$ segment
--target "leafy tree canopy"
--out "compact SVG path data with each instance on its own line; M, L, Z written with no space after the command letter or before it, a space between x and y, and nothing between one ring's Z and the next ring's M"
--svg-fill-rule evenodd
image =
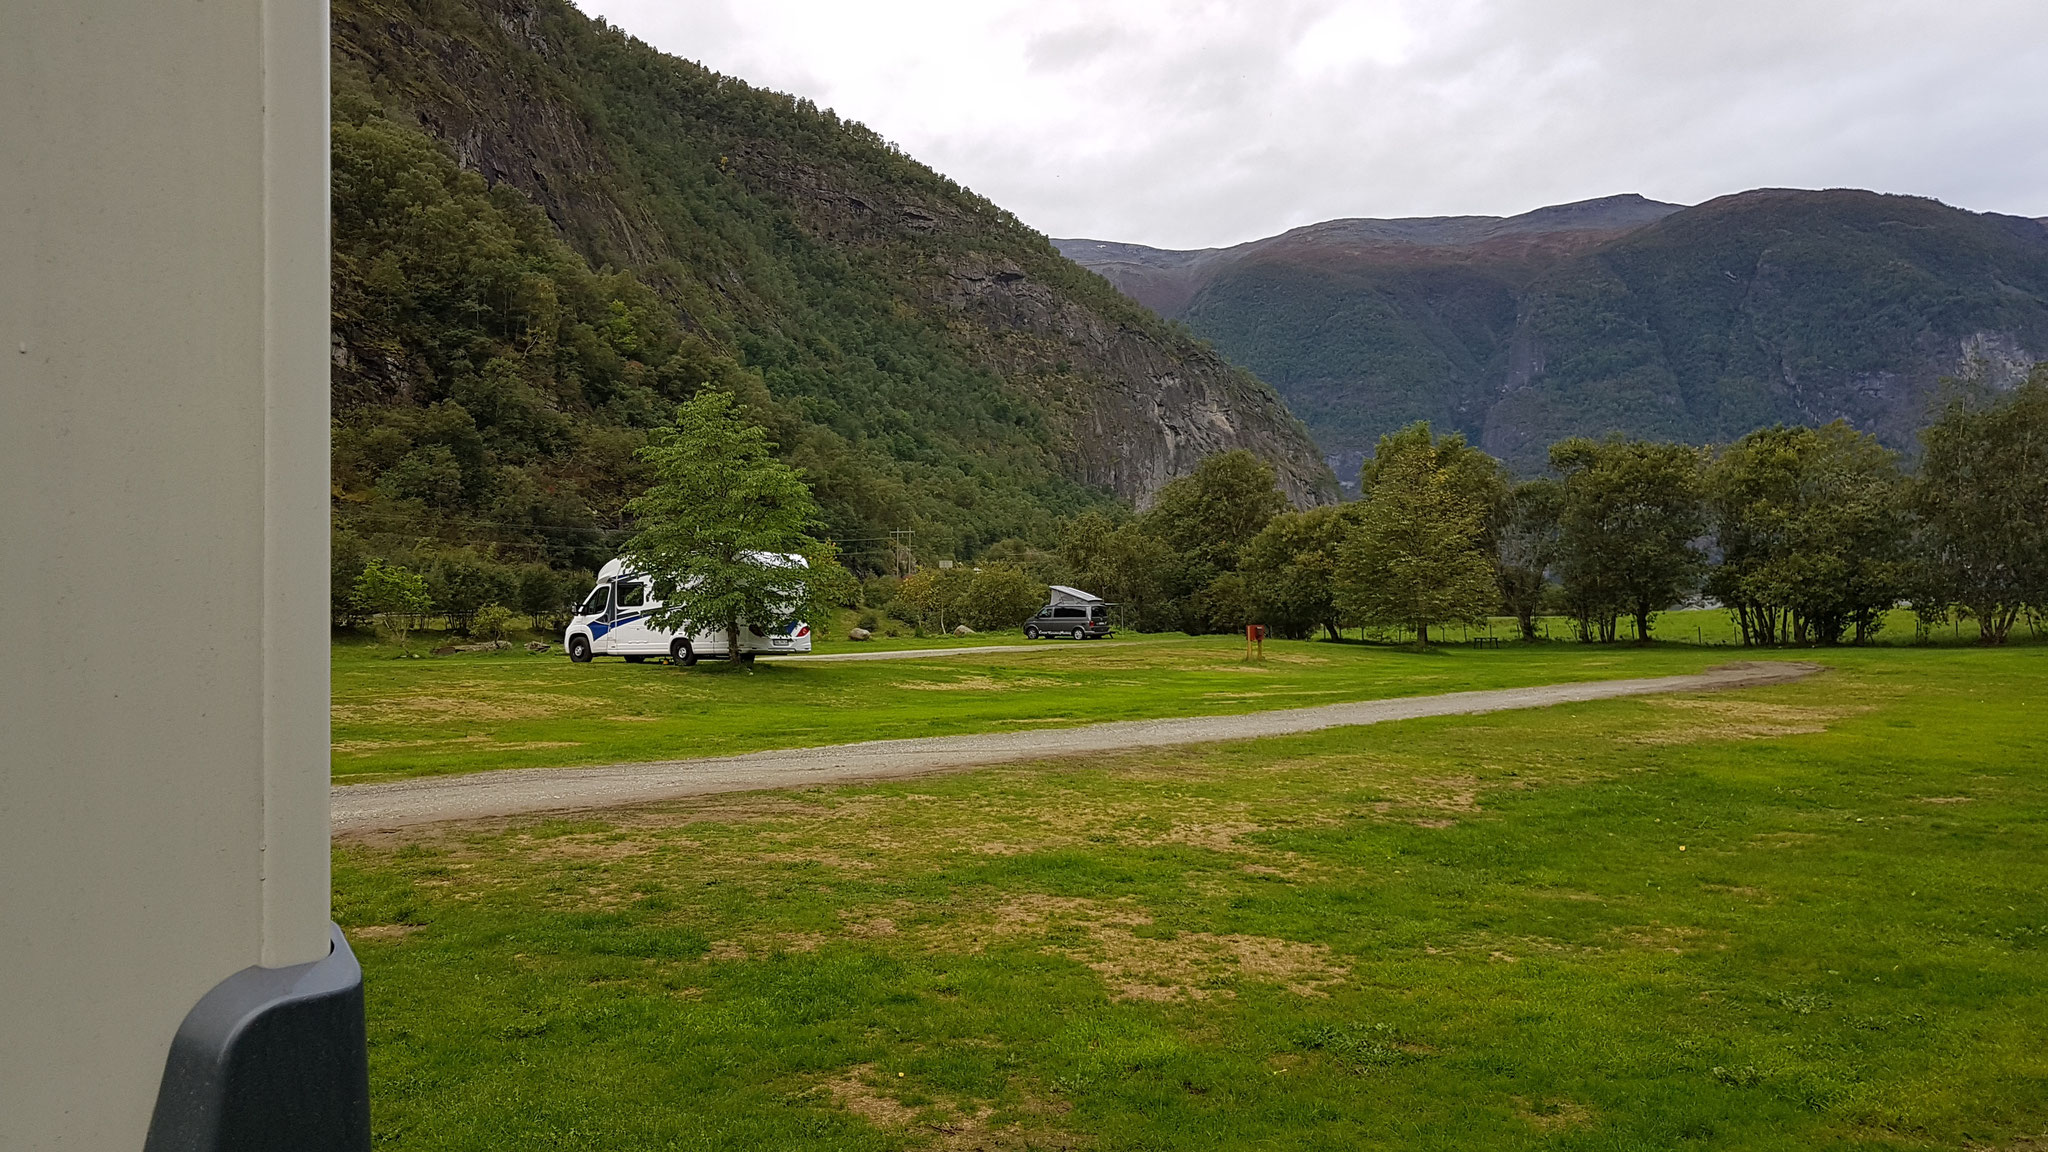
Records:
M1705 474L1705 488L1721 560L1707 579L1707 589L1735 613L1747 641L1766 644L1780 641L1834 643L1853 627L1859 640L1871 635L1904 590L1907 528L1899 474L1893 454L1869 437L1838 421L1820 429L1778 426L1749 433L1718 455Z
M731 396L709 389L677 408L674 424L640 452L656 476L652 487L629 504L641 527L622 552L636 570L648 576L663 607L652 616L657 627L688 632L715 631L725 634L733 659L739 658L738 632L743 625L822 618L834 606L836 557L810 533L817 521L817 505L799 473L775 457L765 430L747 420Z
M1498 600L1492 558L1484 542L1492 508L1462 463L1462 442L1448 447L1429 436L1426 426L1383 441L1383 453L1357 526L1339 550L1335 584L1338 607L1364 624L1412 628L1418 644L1427 644L1430 629L1444 623L1477 620L1489 614Z
M1294 639L1307 638L1320 626L1334 639L1339 637L1343 617L1337 606L1336 579L1341 546L1359 522L1359 506L1354 504L1285 512L1275 516L1245 548L1239 564L1254 621L1269 626L1278 637Z
M1924 526L1925 600L1960 606L1976 619L1984 642L2002 644L2022 610L2048 611L2048 366L2036 367L2030 379L2002 397L1960 390L1946 401L1937 420L1922 435L1924 450L1920 473L1912 487L1912 504Z
M1706 529L1700 486L1704 452L1686 445L1614 438L1602 441L1574 437L1551 447L1551 467L1561 474L1563 495L1559 518L1564 592L1583 629L1597 629L1602 639L1614 639L1614 620L1621 612L1634 615L1639 638L1649 640L1655 614L1694 592L1706 558L1696 543Z

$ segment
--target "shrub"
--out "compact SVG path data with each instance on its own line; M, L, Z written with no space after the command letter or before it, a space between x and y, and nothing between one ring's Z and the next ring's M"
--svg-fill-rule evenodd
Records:
M471 621L471 634L483 639L496 641L507 639L515 615L512 610L499 604L490 604L478 610Z
M955 601L954 609L957 619L979 632L1017 627L1046 601L1047 587L1020 569L1009 565L993 565L974 572Z
M425 578L401 566L388 565L374 558L368 561L354 585L355 601L366 610L377 614L387 629L392 632L402 651L407 651L407 638L414 617L428 610L431 604Z

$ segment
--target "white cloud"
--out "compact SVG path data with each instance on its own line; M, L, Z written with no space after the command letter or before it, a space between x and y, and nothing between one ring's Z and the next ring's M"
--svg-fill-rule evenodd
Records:
M665 50L764 86L802 94L862 122L1046 232L1187 247L1232 243L1329 217L1519 212L1539 205L1628 191L1687 203L1755 186L1854 186L1931 195L1967 207L2039 216L2048 206L2048 4L2030 0L1462 0L913 0L852 4L797 0L580 0L582 6Z

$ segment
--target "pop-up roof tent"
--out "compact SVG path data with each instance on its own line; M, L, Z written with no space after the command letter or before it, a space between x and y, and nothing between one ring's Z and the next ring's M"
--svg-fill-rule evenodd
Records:
M1069 586L1051 585L1049 589L1049 603L1053 605L1075 605L1094 606L1107 604L1105 600L1092 594Z

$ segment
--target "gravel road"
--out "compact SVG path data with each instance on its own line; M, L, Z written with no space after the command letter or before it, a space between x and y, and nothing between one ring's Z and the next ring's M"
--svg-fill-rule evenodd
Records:
M705 794L898 778L996 763L1275 736L1425 717L1474 714L1661 693L1709 691L1793 682L1819 671L1820 666L1796 661L1728 664L1696 675L1600 681L1400 698L1221 716L1130 721L998 733L889 740L698 759L577 768L508 770L333 788L332 823L336 835L384 831L436 822L615 807Z

